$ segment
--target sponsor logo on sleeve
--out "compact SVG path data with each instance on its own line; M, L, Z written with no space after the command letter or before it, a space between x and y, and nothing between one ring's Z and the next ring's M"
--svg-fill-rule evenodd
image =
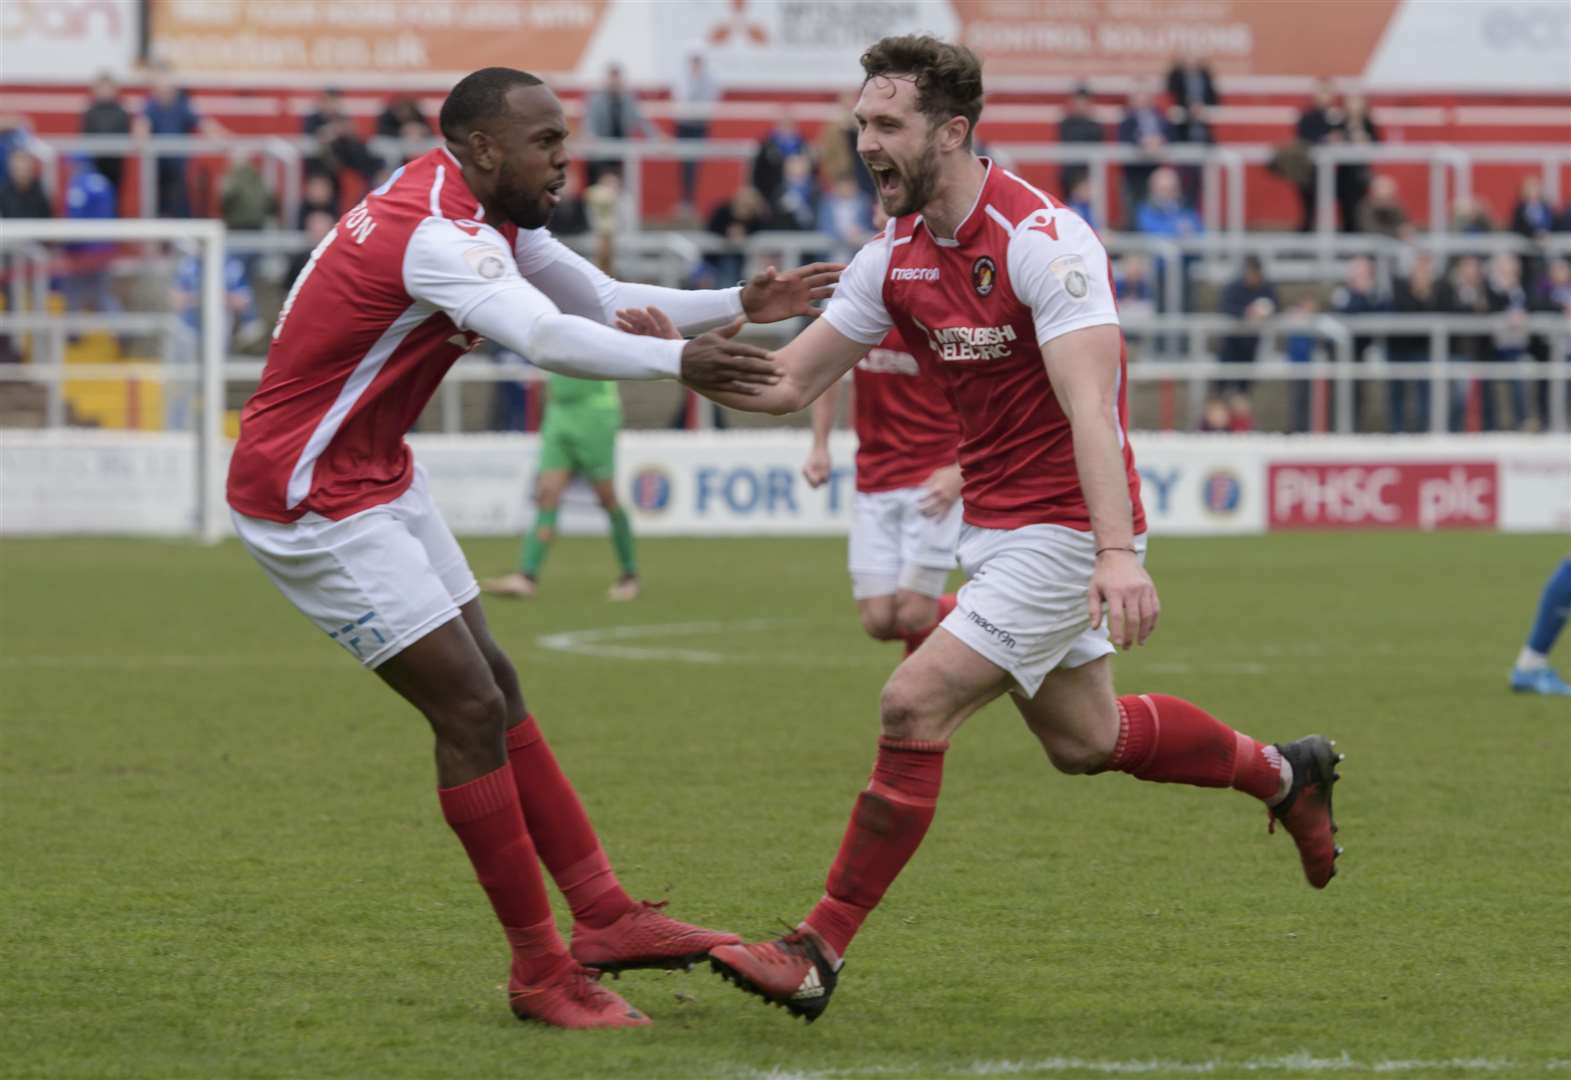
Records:
M1054 259L1048 266L1051 271L1060 282L1067 294L1075 301L1083 301L1089 294L1089 277L1085 263L1079 255L1069 254Z
M507 272L503 256L494 248L488 245L477 245L464 248L463 257L476 274L486 280L498 280Z

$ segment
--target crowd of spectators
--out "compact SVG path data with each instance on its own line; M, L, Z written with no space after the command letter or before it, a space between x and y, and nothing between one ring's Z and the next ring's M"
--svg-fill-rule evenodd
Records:
M1571 311L1571 262L1544 254L1461 255L1446 263L1427 252L1395 176L1363 162L1341 162L1331 170L1334 225L1341 231L1396 241L1408 252L1400 267L1360 257L1347 262L1340 283L1272 282L1265 261L1243 258L1235 279L1202 288L1194 271L1200 256L1113 251L1120 309L1134 318L1168 309L1214 311L1238 321L1237 331L1214 335L1214 356L1240 373L1217 381L1201 421L1207 427L1243 430L1253 425L1255 388L1246 366L1263 354L1303 361L1326 355L1322 340L1304 329L1315 314L1489 314L1498 317L1497 330L1452 338L1450 356L1486 364L1547 355L1566 346L1524 329L1528 314ZM1112 172L1115 202L1094 203L1092 159L1063 161L1058 173L1058 196L1099 228L1182 242L1202 234L1202 155L1174 149L1214 145L1213 117L1223 101L1218 82L1201 57L1177 56L1165 78L1135 84L1120 105L1103 102L1084 84L1067 95L1055 137L1062 146L1121 145L1129 150ZM715 198L700 159L683 159L673 224L712 235L694 284L725 284L743 276L747 238L771 229L823 234L825 256L845 257L872 236L876 201L871 178L856 154L855 94L846 96L811 138L785 108L758 142L741 187ZM297 228L312 247L360 193L375 186L435 133L417 98L394 95L370 123L353 111L340 90L324 89L299 125L308 147L294 218L285 221L273 176L256 153L234 150L216 178L196 184L186 155L159 154L151 203L162 217L212 213L237 232ZM1299 228L1314 229L1321 195L1312 151L1321 146L1378 144L1383 137L1363 96L1322 83L1302 110L1288 142L1276 149L1269 168L1290 182L1300 198ZM94 81L80 131L103 135L223 135L223 127L202 116L166 67L153 66L142 102L130 108L112 77ZM561 235L598 235L609 259L610 239L632 219L619 157L591 150L582 175L575 168L552 226ZM1451 383L1446 423L1504 430L1544 423L1547 385L1505 378ZM1571 205L1555 207L1537 176L1527 176L1509 217L1498 223L1480 200L1461 198L1450 208L1449 228L1463 235L1510 231L1537 243L1571 228ZM0 217L42 217L54 213L23 123L0 119ZM615 63L585 98L580 131L595 140L662 139L664 131L648 118ZM58 211L79 218L115 217L124 203L125 158L107 153L68 161ZM674 138L700 141L710 134L710 108L724 96L701 50L690 54L670 91ZM308 247L289 257L233 259L224 266L235 327L254 327L255 282L264 276L283 292L305 264ZM76 245L59 285L71 310L115 310L118 304L105 269L110 251L101 245ZM1395 378L1384 384L1383 419L1388 431L1426 430L1433 400L1427 379ZM1429 334L1363 335L1354 342L1356 357L1382 355L1393 364L1420 363L1431 356ZM1296 380L1289 385L1288 427L1310 424L1309 387ZM1164 350L1191 351L1188 341L1147 335Z

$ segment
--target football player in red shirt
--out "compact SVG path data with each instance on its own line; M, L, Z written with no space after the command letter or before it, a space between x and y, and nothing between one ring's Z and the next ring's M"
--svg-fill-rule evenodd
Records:
M1006 692L1056 768L1070 774L1125 772L1147 781L1236 788L1260 800L1293 837L1309 884L1323 888L1335 872L1331 792L1338 755L1322 735L1269 746L1236 731L1195 704L1161 694L1117 695L1109 655L1146 641L1158 623L1158 594L1144 567L1145 523L1127 427L1126 361L1106 253L1087 223L1056 200L972 151L972 138L983 100L981 65L971 50L923 36L884 38L862 56L865 80L856 109L861 157L873 173L890 225L853 258L823 316L776 354L786 379L756 396L712 395L732 407L787 414L809 405L894 328L953 401L961 429L964 521L957 555L969 579L942 625L887 681L880 700L882 734L870 783L858 797L821 899L795 931L776 941L711 949L711 964L721 975L811 1021L827 1006L847 944L918 846L934 816L947 741L972 713ZM656 311L624 312L624 326L651 334L668 331Z
M955 595L944 590L955 561L955 548L961 524L960 471L955 461L960 431L941 384L925 375L897 332L893 331L855 365L852 375L854 429L858 439L848 565L862 628L876 640L903 640L910 656L954 607ZM828 442L833 427L838 383L813 402L813 445L802 472L809 485L817 488L829 479L833 467Z
M560 102L538 78L509 68L486 68L458 82L440 111L445 144L405 165L347 214L317 246L282 307L259 388L245 406L227 488L236 532L277 588L320 628L425 715L435 734L439 800L492 903L512 950L509 995L514 1013L564 1027L641 1027L649 1019L596 981L598 970L688 965L716 944L740 939L676 921L624 892L574 791L525 705L513 666L488 633L473 576L404 439L450 365L484 336L552 371L589 378L681 378L697 388L754 391L779 378L763 350L731 341L744 316L767 322L808 313L813 295L826 295L838 268L817 265L782 275L766 272L740 288L693 293L613 281L544 230L565 178L567 129ZM684 325L727 327L685 344L631 337L602 325L630 301L668 304ZM571 947L557 935L537 860L544 862L573 911Z

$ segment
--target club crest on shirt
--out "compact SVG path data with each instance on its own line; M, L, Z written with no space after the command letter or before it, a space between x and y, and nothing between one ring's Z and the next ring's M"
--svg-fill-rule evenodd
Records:
M975 260L971 269L971 275L974 287L978 295L985 297L991 293L996 283L996 265L990 256L982 255Z
M1068 295L1075 301L1083 301L1089 294L1089 276L1084 262L1080 256L1075 254L1067 254L1054 259L1049 265L1049 269L1060 281Z
M502 277L506 268L501 254L489 245L476 245L465 248L463 254L465 260L477 275L487 280L495 280Z

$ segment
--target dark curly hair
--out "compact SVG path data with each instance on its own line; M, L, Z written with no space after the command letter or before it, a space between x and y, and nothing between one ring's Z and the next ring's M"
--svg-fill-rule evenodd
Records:
M968 47L948 43L927 35L904 35L883 38L870 47L861 57L865 83L875 77L912 78L917 92L917 107L928 119L931 127L942 124L959 115L968 121L966 144L969 148L983 105L983 85L980 59Z

